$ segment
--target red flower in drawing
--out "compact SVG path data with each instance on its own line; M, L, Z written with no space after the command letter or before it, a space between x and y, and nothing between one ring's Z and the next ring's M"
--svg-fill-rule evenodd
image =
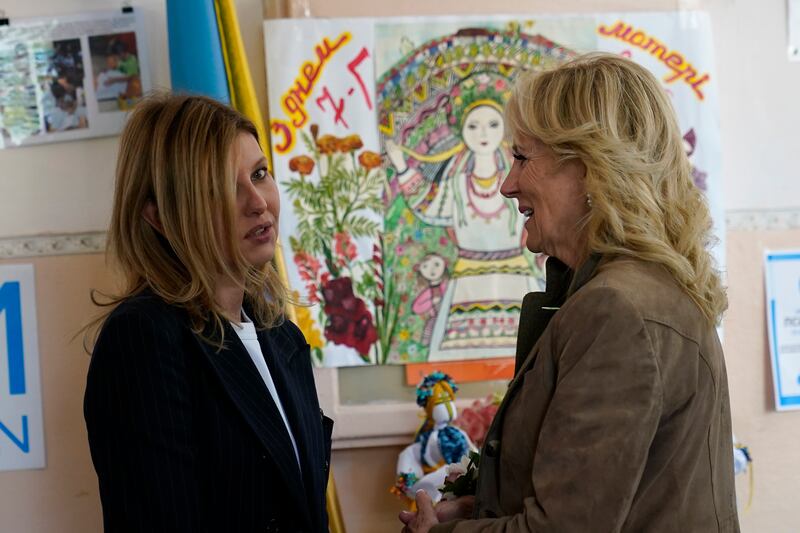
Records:
M318 287L321 264L319 260L310 254L304 252L300 252L294 255L294 260L298 268L298 272L302 280L305 282L308 295L309 302L313 304L319 302Z
M378 338L376 329L373 323L372 317L364 301L353 294L351 278L344 277L331 280L323 286L324 311L327 317L327 322L324 333L326 338L332 342L352 347L359 353L364 360L368 359L369 348Z
M317 258L305 252L295 253L294 260L298 267L301 278L305 281L316 280L318 274L321 267L321 264Z
M342 267L348 262L353 261L357 256L357 249L349 235L345 232L339 232L334 235L335 249L336 254L338 257L339 266Z

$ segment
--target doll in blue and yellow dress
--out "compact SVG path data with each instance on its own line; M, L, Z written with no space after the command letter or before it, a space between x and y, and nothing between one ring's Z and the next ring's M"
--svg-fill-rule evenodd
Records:
M421 489L426 491L435 502L441 498L440 487L444 484L447 473L447 465L459 462L472 451L477 450L465 432L450 423L458 417L455 402L455 394L458 389L450 376L442 372L437 371L425 377L416 389L416 403L425 410L425 419L415 436L414 443L406 447L398 456L396 490L413 500L416 492Z

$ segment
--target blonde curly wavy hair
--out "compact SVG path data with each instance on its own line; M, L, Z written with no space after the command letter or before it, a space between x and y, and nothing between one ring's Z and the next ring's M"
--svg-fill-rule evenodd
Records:
M587 223L588 252L613 256L627 256L663 265L698 306L710 323L718 323L727 305L727 298L708 246L713 243L711 217L705 200L691 178L691 166L685 153L675 113L665 92L652 73L630 60L606 53L590 53L548 71L524 74L517 80L506 109L509 131L514 139L533 137L550 147L561 161L578 158L586 167L585 185L592 205Z

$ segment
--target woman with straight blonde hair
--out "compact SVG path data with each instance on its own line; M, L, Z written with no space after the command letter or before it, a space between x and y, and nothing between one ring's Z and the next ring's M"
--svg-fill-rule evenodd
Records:
M108 234L108 257L121 275L122 291L108 303L115 307L105 318L92 353L84 404L92 460L98 475L106 531L261 531L327 531L325 500L332 422L321 414L315 389L307 345L299 329L283 317L287 292L273 265L280 209L277 185L269 173L254 125L241 114L213 100L199 96L159 94L144 99L134 108L120 140L112 218Z
M645 68L619 56L595 52L545 72L526 75L517 82L506 110L516 161L502 187L503 194L516 200L525 219L527 248L548 254L546 292L525 295L520 321L515 375L484 442L475 497L467 496L432 507L426 494L417 494L418 513L400 513L406 532L739 532L734 489L729 399L723 354L715 327L728 303L708 248L712 221L700 191L694 186L674 111L660 83Z

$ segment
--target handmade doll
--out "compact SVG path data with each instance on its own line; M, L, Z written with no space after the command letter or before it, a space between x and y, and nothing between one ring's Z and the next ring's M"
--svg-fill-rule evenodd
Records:
M458 417L454 401L457 388L450 375L437 371L425 377L416 389L417 404L425 410L425 419L415 436L414 443L406 447L399 455L397 465L397 481L394 491L413 500L416 491L423 489L436 503L441 497L440 488L444 483L447 472L447 465L457 463L471 451L475 451L475 447L465 432L450 423Z

